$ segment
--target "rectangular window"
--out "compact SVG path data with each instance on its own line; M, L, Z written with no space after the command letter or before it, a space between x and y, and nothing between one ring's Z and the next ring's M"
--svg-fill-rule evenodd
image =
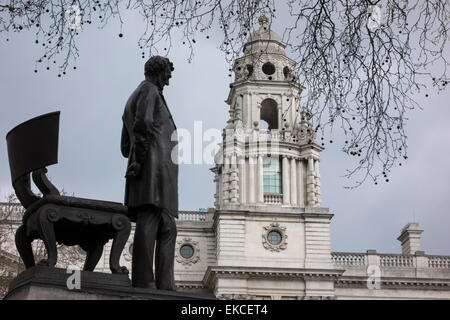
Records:
M263 161L263 179L264 193L277 194L281 194L281 178L280 161L279 157L265 157Z

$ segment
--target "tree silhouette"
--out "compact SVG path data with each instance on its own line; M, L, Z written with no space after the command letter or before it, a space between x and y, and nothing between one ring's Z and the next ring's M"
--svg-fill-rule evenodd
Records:
M288 11L283 39L297 64L297 80L308 89L302 99L302 108L311 116L317 135L325 145L326 136L343 135L343 151L358 160L345 176L354 178L353 186L358 186L368 178L376 183L383 178L387 181L390 170L407 158L407 136L405 126L408 113L419 106L416 100L417 93L428 97L431 91L438 92L446 88L449 81L447 74L448 62L444 52L448 52L450 6L448 0L379 0L288 0L284 2L252 0L206 0L200 1L180 0L143 1L38 0L34 1L13 1L0 5L0 31L9 33L27 30L37 33L35 43L42 45L44 53L36 62L47 65L47 69L61 57L58 76L63 75L79 54L76 42L82 31L92 24L103 27L113 20L120 21L119 37L127 36L122 31L124 11L134 11L143 18L144 24L138 47L145 59L146 53L168 55L172 47L187 47L188 61L192 60L196 42L200 39L208 39L219 30L221 34L219 47L230 64L240 55L247 38L258 26L257 18L264 13L271 23L281 11Z

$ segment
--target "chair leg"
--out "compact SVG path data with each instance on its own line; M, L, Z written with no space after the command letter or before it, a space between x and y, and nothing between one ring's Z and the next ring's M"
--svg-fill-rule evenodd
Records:
M87 248L87 255L83 269L85 271L93 271L95 268L102 255L103 251L103 245L93 245Z
M57 250L56 241L53 222L50 221L47 212L49 210L43 210L39 212L38 223L38 230L40 237L43 241L47 252L47 259L41 260L38 264L50 267L55 267L57 260Z
M128 218L120 214L116 214L112 219L112 226L116 231L114 237L110 254L110 268L112 273L121 274L128 274L129 272L126 267L120 267L119 260L123 249L128 239L131 229L131 224Z
M24 225L22 225L16 230L15 237L15 243L20 256L24 263L27 269L31 267L35 266L34 255L33 255L31 243L32 243L32 239L27 236L26 234L26 230Z

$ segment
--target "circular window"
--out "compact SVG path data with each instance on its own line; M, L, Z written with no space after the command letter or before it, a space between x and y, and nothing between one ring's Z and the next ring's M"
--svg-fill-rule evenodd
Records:
M194 253L194 250L192 246L190 245L182 245L180 249L180 254L183 258L188 259L192 257Z
M281 234L277 231L270 231L267 237L267 241L268 240L270 244L275 245L277 245L281 243L282 238Z
M267 75L271 75L275 73L275 66L271 63L270 62L266 62L262 67L262 71Z

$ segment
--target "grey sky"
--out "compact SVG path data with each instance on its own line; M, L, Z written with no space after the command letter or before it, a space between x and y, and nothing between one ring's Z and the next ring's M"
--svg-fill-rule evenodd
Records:
M123 201L125 161L119 150L122 112L127 98L143 78L143 60L136 44L141 30L137 19L129 19L124 28L124 38L118 38L119 28L116 22L101 30L92 27L83 31L79 41L80 57L76 62L77 69L58 79L56 69L48 71L41 67L35 75L35 59L41 52L31 33L9 35L10 41L6 42L6 35L1 35L0 86L0 172L0 194L2 201L7 193L12 191L4 136L14 126L34 116L61 109L61 118L59 163L49 168L49 175L56 186L81 197L118 201ZM321 156L321 176L323 206L329 207L335 215L332 221L332 250L337 251L362 251L373 249L383 252L400 252L400 244L396 239L402 227L409 222L418 221L423 229L422 249L429 254L450 254L450 150L449 107L450 95L448 91L438 96L422 97L417 98L424 110L411 112L408 125L409 145L409 160L390 174L390 183L367 184L355 190L343 189L347 182L341 177L351 164L350 159L340 151L338 144L328 144ZM197 41L194 61L190 64L186 63L187 51L176 44L169 56L175 66L171 85L165 89L165 96L178 127L193 130L194 120L203 121L203 130L210 128L223 128L228 117L228 109L225 103L229 88L228 66L217 48L218 41L212 40ZM209 165L181 165L179 183L180 210L212 207L215 188ZM275 22L274 30L282 35L282 18Z

